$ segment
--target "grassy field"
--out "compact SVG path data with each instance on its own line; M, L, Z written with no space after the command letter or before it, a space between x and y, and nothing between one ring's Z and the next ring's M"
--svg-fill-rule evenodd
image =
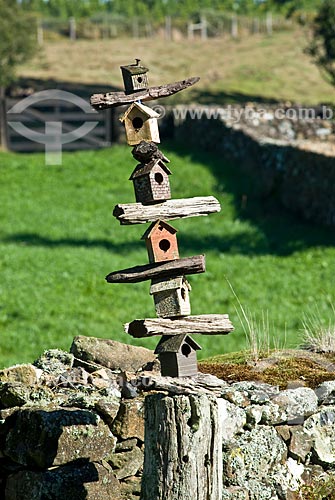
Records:
M0 154L0 218L0 266L1 272L0 295L0 365L31 361L47 348L57 347L68 349L74 336L79 334L111 338L153 348L156 340L134 341L123 332L122 324L135 318L153 317L155 313L148 282L130 285L108 285L103 278L111 271L147 262L146 246L140 239L147 226L121 227L111 214L115 204L134 200L131 182L127 180L134 165L128 146L117 146L106 151L65 154L63 166L45 167L43 155ZM192 314L229 313L236 327L235 332L225 337L202 337L202 358L246 347L245 337L236 310L239 306L226 280L230 282L243 305L261 320L263 314L268 315L272 345L289 347L299 344L304 313L316 312L325 323L333 316L329 303L334 301L334 269L335 249L331 231L310 226L296 220L269 203L265 205L253 197L252 180L240 175L233 165L222 163L221 159L179 148L171 143L161 148L171 159L173 197L182 197L215 194L222 203L222 212L213 216L176 221L181 257L205 252L207 256L207 273L189 278L193 288L191 295ZM248 205L241 208L241 194L248 194Z
M201 77L201 81L193 90L180 94L176 97L177 101L193 100L203 103L213 103L217 104L260 100L281 101L291 101L306 104L316 104L320 102L335 102L334 89L323 80L318 70L304 52L308 42L307 33L297 28L295 31L285 31L276 33L271 37L263 35L243 36L238 41L230 38L189 41L168 42L161 39L130 39L95 41L79 41L72 43L67 40L47 43L33 61L19 69L19 75L26 78L50 79L49 88L62 81L101 85L108 91L112 87L123 86L119 66L133 61L138 56L150 69L150 84L156 85L197 75Z

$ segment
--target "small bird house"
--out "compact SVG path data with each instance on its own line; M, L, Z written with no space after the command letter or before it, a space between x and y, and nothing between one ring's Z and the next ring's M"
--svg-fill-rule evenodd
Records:
M161 364L161 372L162 376L179 377L185 377L197 375L197 360L196 351L202 349L191 337L186 334L182 334L180 335L166 335L162 337L154 353L159 355L159 359Z
M145 165L141 164L136 167L130 178L133 182L134 186L136 201L143 203L148 203L160 201L164 201L171 198L171 194L169 176L171 172L162 160L152 160L151 162Z
M119 120L124 123L125 127L127 141L130 146L138 145L142 141L151 141L155 143L160 143L158 124L157 119L160 115L149 107L135 101L127 110Z
M150 294L153 295L154 299L156 313L158 317L168 318L182 316L186 316L191 314L191 309L189 295L191 287L185 277L182 276L171 279L159 280L153 280L150 289Z
M125 93L127 94L142 90L149 87L147 74L149 70L145 67L140 65L140 59L136 59L136 63L129 65L120 67L122 73L125 89Z
M148 252L149 260L151 263L160 261L178 259L179 257L178 246L176 234L177 230L164 221L159 220L152 223L142 237L146 242Z

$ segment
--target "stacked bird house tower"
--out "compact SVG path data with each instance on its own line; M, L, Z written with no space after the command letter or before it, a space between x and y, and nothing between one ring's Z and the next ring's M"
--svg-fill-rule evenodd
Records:
M91 105L98 110L122 105L131 104L120 119L124 123L128 145L133 146L132 155L139 162L131 174L130 179L133 183L136 203L117 205L112 213L123 225L151 223L142 237L147 246L149 264L134 267L110 273L105 279L110 283L132 283L151 279L150 293L153 297L157 318L139 320L135 320L125 325L126 332L137 338L157 335L162 336L155 351L160 357L162 375L175 377L192 376L197 373L197 362L196 351L202 348L189 335L194 334L216 335L228 333L234 329L227 315L216 314L191 316L190 293L191 287L185 276L205 272L205 255L180 258L177 237L177 230L166 221L188 217L206 215L220 211L220 203L213 196L175 200L171 199L170 176L172 172L168 166L169 160L156 146L160 141L158 123L159 115L143 102L171 95L196 83L199 78L192 78L171 84L154 87L148 87L147 68L143 67L137 59L135 64L121 67L126 92L117 92L106 94L96 94L91 97Z

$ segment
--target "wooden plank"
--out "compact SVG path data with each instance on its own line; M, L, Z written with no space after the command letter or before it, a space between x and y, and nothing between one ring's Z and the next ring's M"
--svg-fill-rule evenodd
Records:
M125 331L134 337L137 338L149 337L159 335L200 334L207 335L216 335L227 334L235 329L229 319L228 315L224 314L211 314L209 315L189 316L181 318L170 319L166 318L158 318L138 320L137 319L124 325Z
M94 94L91 96L90 103L93 108L97 110L100 110L108 108L130 104L139 100L144 101L149 101L169 96L181 91L193 85L199 81L200 77L193 77L184 80L156 87L150 87L147 89L126 95L125 92L115 92L103 94Z
M207 197L196 197L185 199L170 200L160 203L148 205L144 205L141 203L119 204L114 207L113 214L119 221L121 225L141 224L158 220L169 220L201 216L207 216L208 214L220 212L221 208L219 201L212 195Z
M167 277L172 278L181 275L197 274L205 272L205 255L200 255L186 258L160 262L144 265L113 272L106 276L106 281L110 283L134 283L156 278L163 278Z

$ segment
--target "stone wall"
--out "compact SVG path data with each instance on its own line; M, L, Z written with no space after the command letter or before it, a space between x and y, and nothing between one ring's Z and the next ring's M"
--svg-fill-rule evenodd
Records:
M263 196L276 196L285 207L306 219L324 225L335 226L335 192L333 188L335 181L335 143L334 122L318 120L307 122L285 120L281 121L271 119L271 108L265 119L243 120L236 124L231 118L222 117L209 119L204 114L201 119L194 119L188 114L182 119L174 120L175 138L182 143L188 144L190 148L195 148L216 153L222 157L233 160L242 169L246 169L258 178L259 194Z
M164 398L180 398L188 395L216 398L222 430L223 470L222 498L209 498L209 500L289 500L304 498L298 494L304 487L320 477L324 481L335 479L335 381L325 382L314 390L302 386L280 391L277 387L257 382L228 383L210 375L200 374L194 379L174 379L159 376L159 365L151 351L100 339L79 337L74 340L71 353L55 350L48 351L32 365L19 365L0 371L0 498L7 500L85 499L90 500L139 500L143 470L146 397L159 394ZM194 442L201 440L200 429L193 425ZM150 432L148 418L146 431ZM143 496L142 500L154 500Z

